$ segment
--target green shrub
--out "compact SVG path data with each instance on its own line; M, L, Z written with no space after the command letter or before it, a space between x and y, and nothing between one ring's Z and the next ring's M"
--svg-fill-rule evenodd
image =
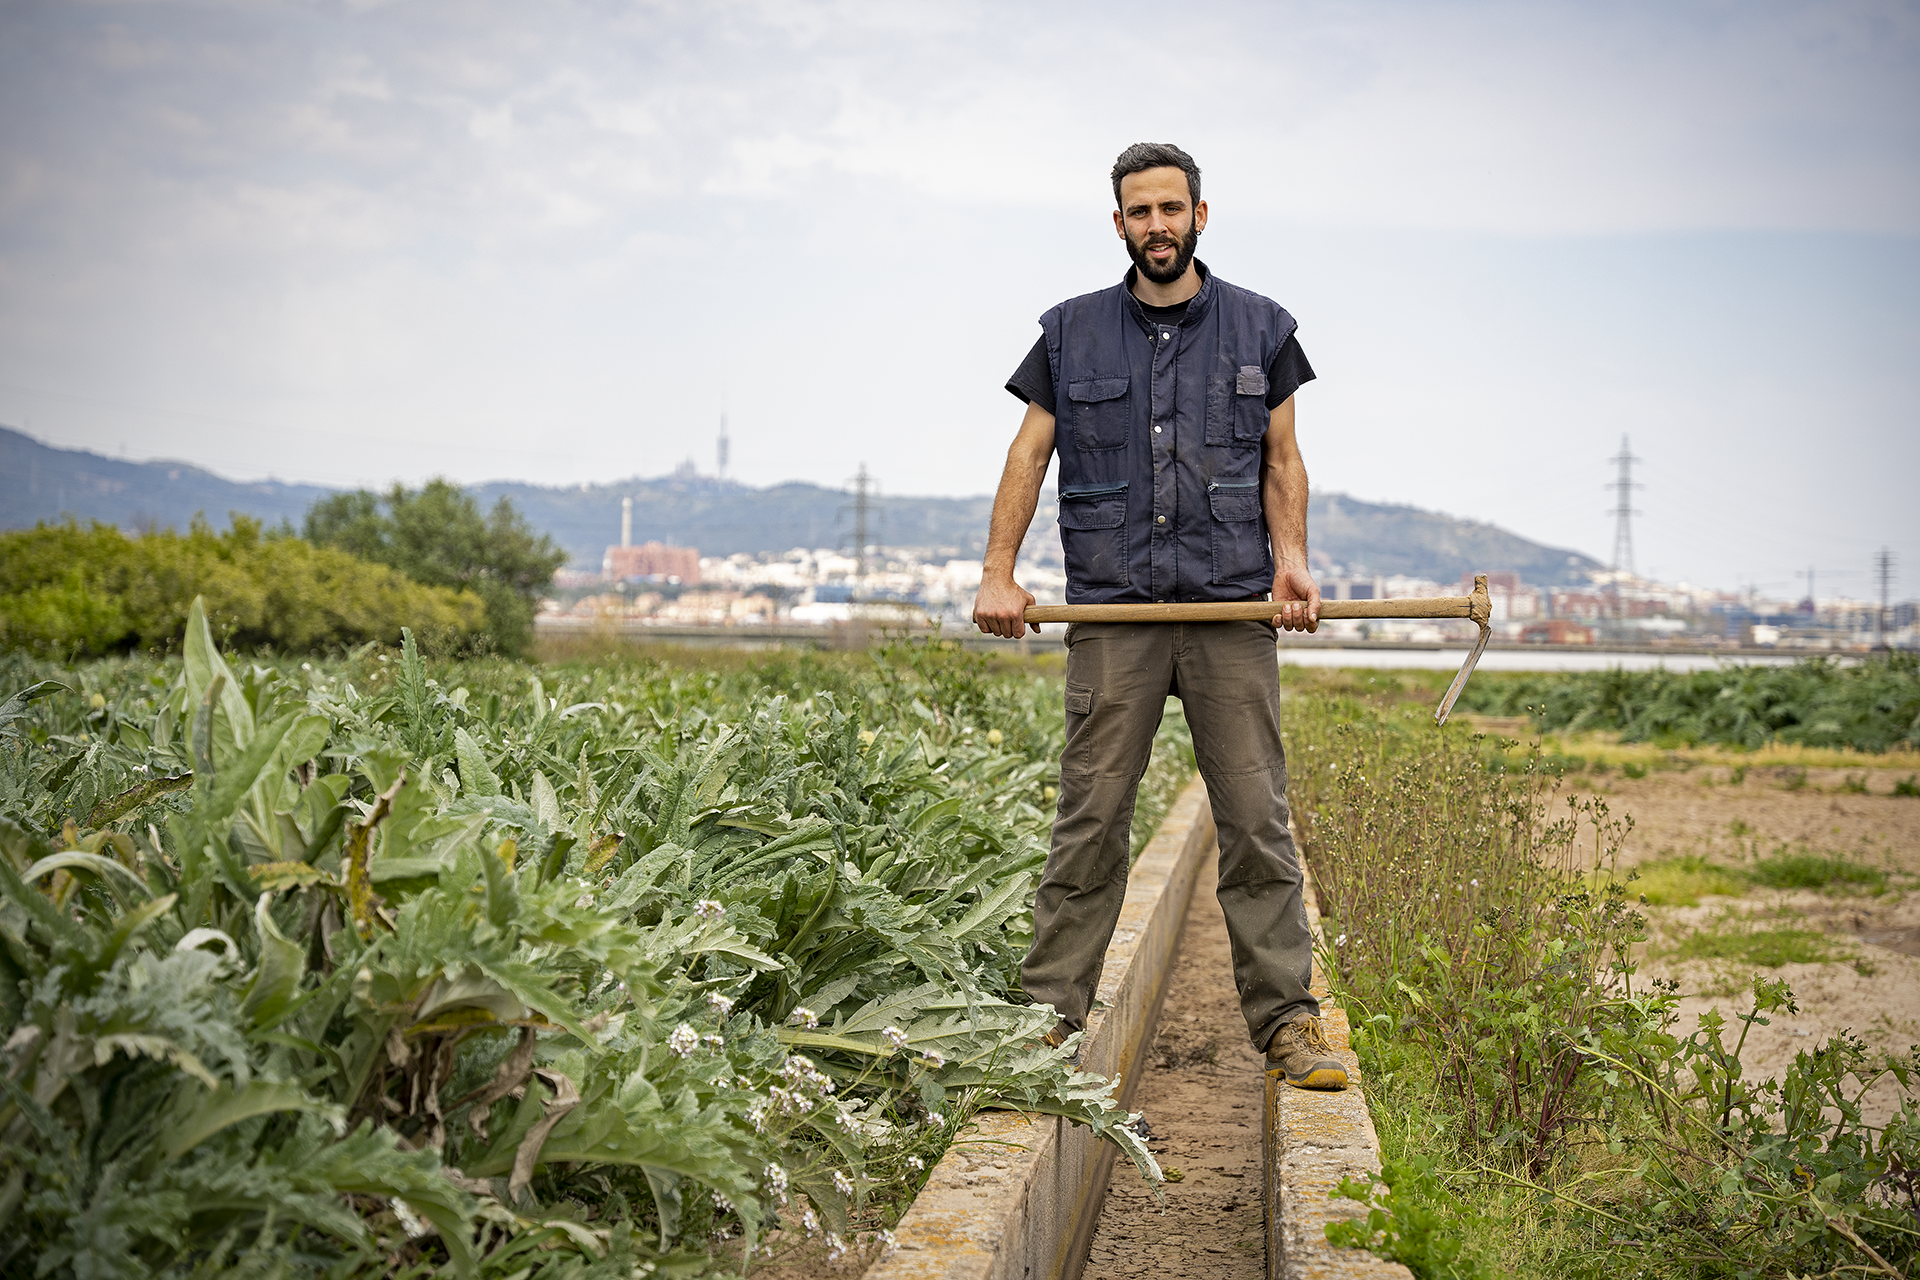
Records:
M447 480L434 479L416 492L396 483L384 496L364 490L332 495L315 503L306 516L303 532L313 544L341 549L362 559L390 566L417 582L472 591L485 601L488 629L497 650L512 657L524 654L530 645L538 600L567 556L547 535L536 532L504 496L484 516L473 498Z
M1731 1017L1713 1008L1682 1036L1677 984L1638 978L1633 955L1644 934L1613 864L1628 828L1595 799L1549 809L1551 775L1534 759L1500 772L1482 768L1471 736L1433 729L1421 713L1345 697L1296 698L1289 704L1292 799L1322 909L1327 946L1317 957L1349 1017L1377 1128L1396 1180L1390 1198L1353 1182L1344 1189L1369 1207L1361 1221L1328 1227L1329 1239L1396 1250L1423 1276L1485 1263L1500 1275L1700 1277L1909 1274L1920 1257L1905 1181L1920 1162L1920 1052L1883 1053L1846 1033L1804 1050L1775 1080L1749 1080L1740 1059L1750 1030L1795 1007L1784 984L1759 978ZM1830 957L1824 937L1795 930L1707 931L1691 943L1699 955L1765 965ZM1886 1079L1898 1085L1897 1112L1882 1125L1865 1122L1860 1099Z
M199 522L184 536L168 531L128 538L109 526L96 524L84 530L71 523L0 534L0 647L51 655L99 656L110 653L175 647L185 636L189 601L205 598L210 623L231 645L299 653L345 648L373 641L397 645L403 626L457 647L482 632L483 603L471 594L418 584L389 568L286 536L262 537L258 523L237 515L229 532L218 534Z
M1835 659L1812 658L1787 666L1728 666L1698 672L1622 671L1529 675L1498 673L1476 677L1461 698L1460 709L1485 714L1531 716L1540 730L1616 730L1624 740L1727 744L1755 748L1774 741L1817 747L1845 747L1878 752L1901 746L1920 747L1920 654L1896 651L1847 664Z

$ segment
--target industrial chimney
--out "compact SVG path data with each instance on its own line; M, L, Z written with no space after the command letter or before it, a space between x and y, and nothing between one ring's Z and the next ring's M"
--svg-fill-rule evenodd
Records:
M620 546L624 548L631 546L633 500L631 496L623 497L623 503Z

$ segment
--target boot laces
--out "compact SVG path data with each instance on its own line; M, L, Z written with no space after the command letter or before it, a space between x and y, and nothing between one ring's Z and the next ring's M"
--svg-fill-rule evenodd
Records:
M1320 1019L1312 1016L1299 1020L1297 1033L1300 1043L1305 1047L1316 1052L1333 1053L1333 1047L1327 1037Z

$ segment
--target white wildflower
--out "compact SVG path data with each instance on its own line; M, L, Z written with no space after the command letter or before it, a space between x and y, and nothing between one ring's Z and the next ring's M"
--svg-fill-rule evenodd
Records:
M916 1155L908 1155L905 1162L909 1168L915 1172L920 1172L925 1170L925 1163L923 1159Z
M835 1169L832 1176L832 1182L836 1191L844 1197L852 1197L855 1189L852 1181L845 1172Z
M842 1111L837 1114L837 1122L845 1133L857 1136L860 1131L860 1124L850 1112Z
M1344 947L1348 941L1348 935L1343 933L1336 938L1335 943L1336 947Z
M733 1007L734 1001L730 998L717 992L709 992L706 998L707 1005L717 1016L724 1017L728 1015Z
M943 1067L946 1063L944 1056L937 1051L930 1050L924 1056L923 1061L928 1068L937 1070Z
M810 1238L819 1232L819 1222L814 1210L810 1205L802 1214L802 1226L806 1236Z
M698 918L709 919L718 918L724 914L725 908L719 901L708 899L701 899L695 903L694 913Z
M880 1035L881 1042L891 1051L898 1051L905 1048L907 1043L906 1033L899 1028L894 1026L885 1027Z
M891 1258L898 1250L897 1240L892 1232L886 1229L882 1229L876 1233L876 1240L882 1247L879 1259L884 1260Z
M726 1042L723 1036L713 1033L701 1036L701 1042L711 1048L723 1048Z
M723 1214L733 1212L735 1207L732 1201L725 1195L716 1191L711 1194L716 1208Z
M823 1238L828 1248L828 1262L837 1262L846 1253L846 1244L836 1233L827 1232Z
M926 1124L931 1127L943 1127L945 1122L943 1116L940 1112L935 1111L927 1113Z
M789 1181L787 1172L778 1163L769 1163L764 1170L763 1176L768 1189L778 1195L784 1196L788 1189Z
M683 1058L691 1054L700 1041L699 1033L687 1023L680 1023L668 1038L668 1046L673 1053Z
M770 1106L768 1100L757 1100L748 1108L748 1118L756 1133L764 1132L766 1119Z
M814 1012L804 1007L795 1007L789 1015L787 1020L789 1025L796 1025L803 1026L808 1029L814 1029L818 1027L818 1017Z

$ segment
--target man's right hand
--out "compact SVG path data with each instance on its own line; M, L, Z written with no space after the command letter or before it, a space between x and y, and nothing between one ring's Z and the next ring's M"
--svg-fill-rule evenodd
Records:
M1024 610L1035 602L1034 596L1008 577L1000 580L984 580L976 597L972 619L983 633L1015 639L1025 634ZM1040 629L1036 623L1033 629L1037 634Z

